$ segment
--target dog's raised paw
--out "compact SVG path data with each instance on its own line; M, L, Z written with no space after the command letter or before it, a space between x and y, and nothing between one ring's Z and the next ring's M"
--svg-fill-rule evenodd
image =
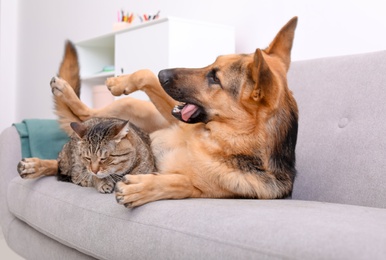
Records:
M51 90L54 95L58 97L59 96L63 95L64 92L67 86L66 87L66 82L62 79L58 77L53 77L50 82Z
M109 90L114 96L127 95L137 90L136 86L132 85L128 79L130 76L129 74L117 77L106 78L108 79L105 81L105 85L107 86Z
M107 78L105 84L108 88L111 93L115 96L119 96L125 93L124 92L122 88L123 87L118 86L119 82L119 77L110 77L112 78Z

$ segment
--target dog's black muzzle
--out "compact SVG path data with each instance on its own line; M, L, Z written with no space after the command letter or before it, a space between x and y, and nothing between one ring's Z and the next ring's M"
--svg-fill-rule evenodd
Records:
M179 101L184 98L182 93L181 92L180 88L176 87L175 83L178 78L176 78L177 73L175 73L175 69L164 69L166 70L161 70L158 75L159 81L164 90L174 99L178 101Z
M171 79L173 78L173 74L174 74L172 69L164 69L166 70L161 70L158 75L159 81L160 83L163 87L171 83Z
M186 123L190 123L207 122L207 116L205 110L196 99L194 94L195 92L194 88L184 86L180 86L181 82L179 82L180 78L179 73L183 73L184 75L188 71L185 69L166 69L160 71L158 75L159 81L164 90L168 93L167 94L177 101L182 103L176 106L172 111L172 115L177 118L177 119Z

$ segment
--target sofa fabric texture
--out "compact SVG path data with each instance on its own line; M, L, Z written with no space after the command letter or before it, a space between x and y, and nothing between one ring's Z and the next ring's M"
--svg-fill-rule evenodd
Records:
M298 174L293 193L293 198L378 207L386 208L386 76L386 51L379 52L297 62L293 63L289 73L289 86L293 91L299 106L299 123L298 142L296 151Z
M70 183L58 182L55 177L47 177L35 180L23 180L18 175L16 166L21 157L20 139L15 128L10 126L0 136L0 219L5 238L10 247L26 259L259 259L386 259L386 125L385 121L386 101L386 51L380 52L293 62L289 72L289 86L293 91L300 110L298 141L296 150L298 174L295 183L292 198L281 200L187 199L156 201L131 210L116 203L113 194L99 194L95 189L80 187Z

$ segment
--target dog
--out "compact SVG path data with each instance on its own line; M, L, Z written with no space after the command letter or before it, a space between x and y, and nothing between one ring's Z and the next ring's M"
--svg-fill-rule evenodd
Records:
M220 56L209 66L197 69L179 68L159 71L158 78L149 70L140 70L131 74L108 78L106 84L112 94L118 96L140 90L147 94L151 102L128 97L120 99L101 109L91 109L79 100L79 71L75 48L68 44L58 77L53 78L51 85L55 100L57 114L62 128L71 135L70 121L83 121L93 117L116 117L130 121L150 134L152 151L156 161L157 171L152 174L127 175L116 185L115 194L118 203L128 207L136 207L153 201L166 199L203 198L232 198L269 199L284 198L291 195L296 172L295 163L295 151L298 127L298 111L297 104L287 84L286 76L290 66L293 41L298 18L294 17L281 29L268 47L264 49L257 49L253 54L236 54ZM31 172L31 176L52 175L58 171L54 161L45 161L34 157L24 161L24 168Z

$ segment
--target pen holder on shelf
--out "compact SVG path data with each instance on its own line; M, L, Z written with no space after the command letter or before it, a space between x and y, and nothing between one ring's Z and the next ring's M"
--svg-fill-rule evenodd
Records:
M125 22L117 22L113 24L113 31L116 31L128 28L131 26L131 23Z
M116 31L128 28L133 24L134 20L136 20L137 19L139 23L155 20L159 18L160 16L160 11L159 11L155 14L145 14L139 15L141 14L135 14L132 12L125 12L121 10L117 12L117 20L118 21L113 24L113 31Z

